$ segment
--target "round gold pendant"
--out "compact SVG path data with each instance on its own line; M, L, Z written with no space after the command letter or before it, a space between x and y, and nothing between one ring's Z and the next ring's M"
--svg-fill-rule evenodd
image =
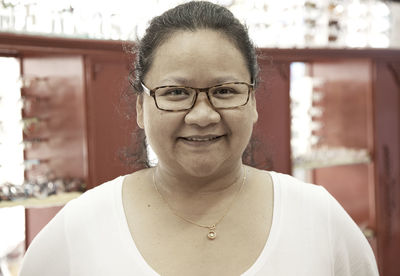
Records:
M214 230L210 230L207 236L210 240L212 240L216 238L216 232Z

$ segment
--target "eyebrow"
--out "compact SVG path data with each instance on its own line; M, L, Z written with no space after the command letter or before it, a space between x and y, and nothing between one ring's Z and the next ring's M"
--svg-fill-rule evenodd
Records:
M175 76L177 77L168 77L159 81L162 83L168 83L170 84L163 84L166 85L182 85L187 86L189 85L191 81L183 77ZM225 76L223 77L218 77L211 80L210 83L211 84L215 85L228 82L244 81L235 77L229 76ZM171 84L172 81L173 84Z
M166 78L161 80L160 83L168 83L172 82L175 86L176 84L183 85L187 85L189 82L189 80L185 78L181 77L168 77Z

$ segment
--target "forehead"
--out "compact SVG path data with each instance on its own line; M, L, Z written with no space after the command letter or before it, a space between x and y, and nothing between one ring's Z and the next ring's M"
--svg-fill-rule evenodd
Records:
M189 83L178 83L195 85L201 82L203 86L215 84L216 80L227 79L226 81L250 81L250 75L248 71L244 57L234 44L229 40L225 34L212 30L207 30L185 31L177 31L156 49L150 69L146 75L146 83L149 81L154 82L158 85L163 84L175 84L173 80L178 79Z

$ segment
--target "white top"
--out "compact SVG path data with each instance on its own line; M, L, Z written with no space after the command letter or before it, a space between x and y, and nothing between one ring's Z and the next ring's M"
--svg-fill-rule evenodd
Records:
M379 275L373 253L369 244L358 227L333 197L322 187L301 182L287 175L271 172L274 190L274 203L272 224L267 242L262 252L254 264L241 276L260 275L286 276L291 275L317 276L338 275L364 276ZM87 276L132 275L155 276L159 275L146 263L135 245L130 233L122 202L122 185L124 177L118 178L87 191L83 195L67 204L35 238L28 249L25 256L20 276Z

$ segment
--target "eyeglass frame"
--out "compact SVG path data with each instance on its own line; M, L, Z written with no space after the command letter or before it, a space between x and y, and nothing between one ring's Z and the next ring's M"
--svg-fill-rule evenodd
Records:
M147 88L145 84L142 81L141 84L143 90L147 95L152 97L154 100L156 107L160 110L171 112L175 112L186 111L192 109L196 102L198 97L198 93L205 92L207 96L209 102L214 109L231 109L246 105L248 102L250 97L250 93L254 90L254 83L250 84L246 82L229 82L216 85L204 88L198 88L186 86L173 85L169 85L159 86L152 89ZM192 104L189 108L182 109L176 110L164 109L159 107L155 96L155 92L157 89L164 88L178 88L176 87L183 88L187 88L195 90L196 93ZM211 88L213 88L221 86L227 85L230 84L245 84L248 88L248 93L247 98L245 103L237 106L231 107L225 107L219 108L215 107L210 98L209 92Z

